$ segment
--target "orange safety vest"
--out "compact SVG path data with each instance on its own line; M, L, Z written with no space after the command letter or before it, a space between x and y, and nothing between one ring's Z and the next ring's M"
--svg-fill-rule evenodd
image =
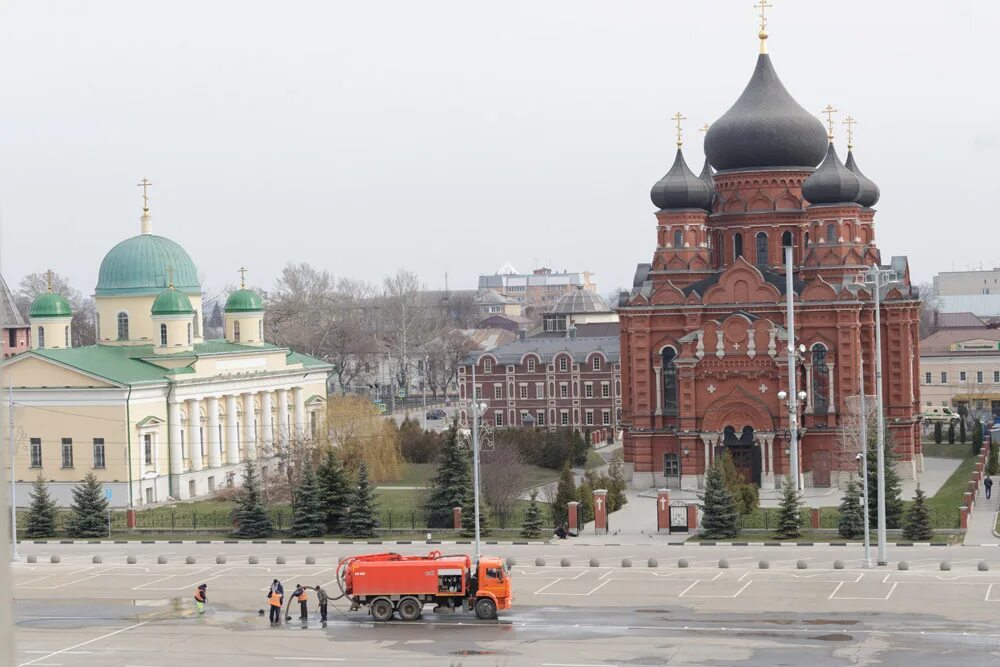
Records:
M299 601L302 602L306 602L307 600L307 589L303 588L301 593L298 597Z
M281 595L276 592L272 592L270 595L270 606L281 607Z
M199 588L197 588L195 593L194 598L197 602L204 602L204 597L203 590Z

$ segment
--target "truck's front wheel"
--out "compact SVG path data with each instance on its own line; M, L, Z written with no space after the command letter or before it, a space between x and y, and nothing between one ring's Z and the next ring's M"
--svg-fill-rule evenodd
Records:
M497 608L495 603L493 600L484 597L477 600L475 606L475 611L477 618L484 620L492 619L496 618L497 612Z
M389 621L392 617L394 610L392 603L387 599L381 598L372 602L370 606L371 615L375 621L382 622Z

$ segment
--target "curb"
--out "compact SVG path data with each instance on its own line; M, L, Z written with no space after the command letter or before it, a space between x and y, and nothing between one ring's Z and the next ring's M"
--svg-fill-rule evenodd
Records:
M21 545L131 545L226 545L243 544L266 545L349 545L353 546L394 545L470 545L471 541L425 540L418 541L404 540L397 541L379 540L234 540L102 540L41 540L19 541ZM600 543L574 542L566 545L577 547L681 547L685 546L726 547L863 547L864 542L720 542L702 541L692 542L682 541L678 542ZM559 542L539 541L483 541L486 546L558 546ZM975 545L950 544L941 542L897 542L889 545L901 547L996 546L1000 544Z

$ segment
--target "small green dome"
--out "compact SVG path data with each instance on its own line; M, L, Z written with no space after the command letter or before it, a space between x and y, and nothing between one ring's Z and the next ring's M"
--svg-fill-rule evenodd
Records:
M164 291L155 299L151 311L152 315L189 315L195 312L187 296L175 289L171 288Z
M29 318L64 317L72 317L72 310L68 301L64 297L57 293L53 292L45 292L37 297L32 304L29 314Z
M225 308L226 313L243 312L256 312L265 310L260 296L252 290L245 288L241 288L231 293L228 297Z
M95 291L95 296L105 296L143 294L158 294L168 286L168 268L172 271L172 283L178 291L191 295L199 295L201 291L196 268L188 253L177 243L164 237L151 234L141 234L120 242L107 253L100 266L98 282Z

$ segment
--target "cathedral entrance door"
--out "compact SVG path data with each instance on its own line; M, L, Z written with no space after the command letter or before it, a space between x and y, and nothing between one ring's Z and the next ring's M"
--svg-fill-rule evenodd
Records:
M745 426L740 435L736 436L735 430L730 427L726 428L723 439L724 445L721 449L729 454L737 471L745 481L759 486L761 481L761 474L762 464L760 447L754 443L754 432L752 427Z

